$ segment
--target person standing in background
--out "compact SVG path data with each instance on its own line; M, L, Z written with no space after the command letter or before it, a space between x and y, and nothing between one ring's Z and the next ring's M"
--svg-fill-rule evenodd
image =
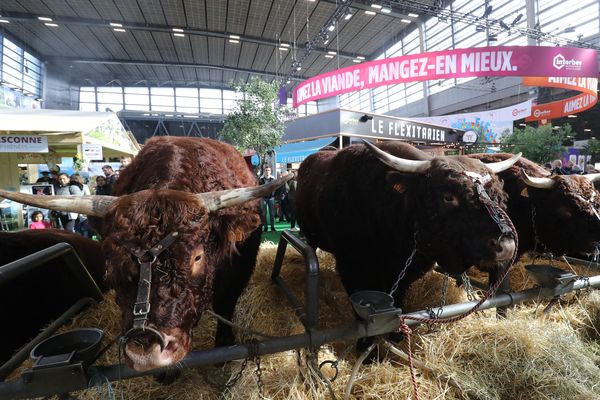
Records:
M294 229L296 225L296 216L295 195L297 186L296 175L291 180L287 182L288 188L288 193L287 197L288 201L288 209L290 225L291 229Z
M110 195L110 193L109 189L106 184L106 178L103 176L97 176L96 179L95 195Z
M117 176L114 171L112 167L109 165L105 165L101 168L106 178L106 183L107 189L109 196L112 192L112 189L115 182L116 182Z
M274 224L275 220L274 213L275 208L274 203L274 192L271 192L268 196L263 198L261 204L261 220L264 231L268 231L267 218L267 210L269 214L269 220L271 228L271 232L276 230ZM259 179L259 185L264 185L276 179L271 172L271 167L265 166L263 175Z
M46 221L44 221L44 216L42 212L38 210L39 211L34 211L31 215L31 221L29 225L29 229L47 229L52 227L50 223Z
M57 191L55 195L77 196L83 195L83 186L76 182L70 180L70 177L65 173L61 173L58 177L59 186ZM78 217L78 213L70 213L60 212L59 219L64 230L67 230L73 232L75 231L75 223Z

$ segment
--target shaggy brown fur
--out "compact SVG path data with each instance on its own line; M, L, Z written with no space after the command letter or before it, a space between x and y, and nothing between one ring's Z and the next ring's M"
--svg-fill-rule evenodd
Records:
M398 173L383 164L364 145L355 145L336 152L315 153L304 161L299 170L297 196L298 220L310 244L333 253L336 258L337 268L346 289L350 293L365 289L389 292L413 250L415 227L417 231L417 252L396 293L396 302L399 306L407 287L431 268L435 260L450 273L461 273L472 265L495 260L495 254L489 246L489 240L499 238L499 229L478 199L472 181L462 173L467 170L484 175L492 173L481 162L465 157L441 157L433 159L429 172L424 175ZM381 149L396 156L411 159L431 159L428 155L405 143L388 142L380 145ZM500 181L493 175L485 189L492 199L502 205L507 201Z
M568 176L551 176L555 183L552 189L540 189L526 186L521 170L525 170L528 175L534 177L550 177L549 172L529 160L522 158L512 167L498 175L505 181L504 188L509 197L507 211L517 230L519 237L519 253L535 250L535 232L542 244L538 246L537 251L549 251L556 255L567 253L587 253L593 251L594 245L600 238L600 219L593 213L592 206L600 213L600 195L589 180L583 176L572 175ZM479 154L470 156L485 162L495 162L510 158L511 154L499 153L501 154ZM532 221L532 212L535 208L535 227ZM591 199L595 195L591 204L587 200Z
M179 336L180 344L186 351L178 356L184 356L190 348L190 331L212 300L214 310L226 318L231 318L236 301L251 275L260 241L258 200L234 207L227 208L208 214L194 193L254 186L256 182L241 155L231 146L214 140L176 137L162 137L149 140L140 153L120 176L112 194L120 196L96 228L102 233L110 284L116 289L116 299L123 313L123 330L132 327L132 310L136 295L139 272L139 264L124 245L149 249L171 232L177 231L179 235L174 244L160 256L155 265L150 301L151 306L148 323L164 333ZM233 335L229 327L220 323L216 336L216 345L232 344Z

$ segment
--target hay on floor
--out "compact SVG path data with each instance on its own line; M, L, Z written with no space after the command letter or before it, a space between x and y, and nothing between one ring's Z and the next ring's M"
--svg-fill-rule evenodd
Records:
M427 371L417 370L420 398L427 399L583 399L600 398L600 387L597 383L599 356L600 295L596 291L571 297L544 315L545 301L510 310L507 320L497 320L493 310L477 313L456 324L438 327L431 331L423 327L416 329L413 338L413 355L427 366ZM352 342L342 342L323 346L319 353L318 361L338 361L339 377L329 384L319 379L307 363L304 350L290 351L260 357L260 381L256 364L250 359L241 373L242 359L223 365L184 370L175 384L165 386L157 383L150 377L131 379L111 384L118 399L122 392L124 399L258 399L262 398L303 400L343 398L356 358ZM285 297L269 279L277 247L263 243L251 283L239 302L234 321L241 328L237 330L238 339L243 342L250 337L249 328L275 337L303 333L303 327ZM387 360L360 367L352 388L351 399L395 399L414 398L409 370L397 356L390 356ZM333 256L320 252L318 256L321 264L320 301L320 324L323 329L338 326L354 317L346 294L335 272ZM109 294L103 302L87 310L63 330L79 327L100 327L110 339L119 334L120 311L114 302L114 294ZM404 307L406 311L438 306L442 296L443 276L432 272L411 286ZM287 251L281 275L299 298L304 299L304 263L300 255L291 246ZM215 319L205 314L194 332L194 349L212 348L215 325ZM465 294L450 280L446 296L446 304L465 301ZM118 350L114 346L99 360L98 364L113 364L119 362ZM102 396L95 388L73 394L82 399L96 399ZM225 382L240 373L235 385L224 390ZM330 379L335 372L329 364L321 371ZM397 347L406 351L406 343L402 341Z

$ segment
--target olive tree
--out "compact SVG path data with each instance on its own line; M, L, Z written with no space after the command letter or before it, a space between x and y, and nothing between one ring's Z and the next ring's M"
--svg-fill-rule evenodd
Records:
M220 131L221 139L233 145L241 151L248 149L254 150L260 159L261 167L265 163L267 154L280 144L284 131L284 122L293 115L293 111L284 105L280 105L278 101L279 85L274 81L270 83L256 77L252 77L249 82L239 82L232 85L239 97L233 110L225 119L224 128Z
M527 126L523 129L516 129L510 134L506 135L501 138L502 143L514 146L512 152L522 152L523 156L534 162L542 164L554 160L558 155L564 151L563 143L566 138L571 132L571 127L568 123L558 129L554 129L550 124L539 126L538 128Z

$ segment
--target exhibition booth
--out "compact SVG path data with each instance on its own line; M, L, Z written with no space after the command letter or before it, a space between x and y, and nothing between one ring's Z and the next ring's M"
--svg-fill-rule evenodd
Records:
M124 129L116 114L109 112L85 112L79 111L4 109L0 111L0 188L14 191L21 190L22 186L26 186L35 183L41 170L48 170L59 167L66 160L72 170L84 172L92 161L106 161L120 157L133 156L139 151L140 147L133 135ZM7 200L1 205L3 226L22 226L21 213L13 207L6 207Z

